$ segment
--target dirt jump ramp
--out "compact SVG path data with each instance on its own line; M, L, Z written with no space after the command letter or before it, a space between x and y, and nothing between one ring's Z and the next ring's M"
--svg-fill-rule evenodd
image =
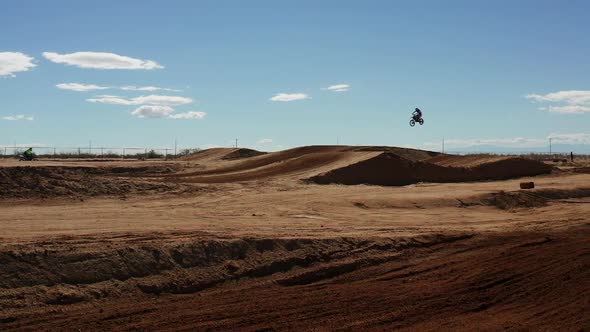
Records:
M239 150L233 149L215 149L205 150L195 155L192 160L201 162L213 159L230 161L227 163L219 163L207 165L206 169L191 172L172 174L164 176L168 178L185 179L182 181L207 183L218 182L231 182L252 180L297 173L301 179L334 169L344 167L375 156L384 152L396 154L411 160L425 160L437 156L436 152L394 147L370 146L328 146L317 145L300 147L266 154L253 154L249 151L240 153L250 157L234 159L234 154L240 154Z
M413 161L389 152L384 152L372 158L344 167L335 169L306 179L317 184L345 184L349 185L364 184L391 186L400 186L423 182L463 182L487 180L502 180L527 176L532 176L551 173L552 167L541 162L523 158L504 158L485 163L480 163L472 167L460 167L442 166L435 163L420 161Z

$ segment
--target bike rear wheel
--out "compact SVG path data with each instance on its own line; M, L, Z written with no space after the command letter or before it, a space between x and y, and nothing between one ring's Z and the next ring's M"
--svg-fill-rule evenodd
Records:
M414 127L416 123L416 122L413 118L409 123L411 127Z

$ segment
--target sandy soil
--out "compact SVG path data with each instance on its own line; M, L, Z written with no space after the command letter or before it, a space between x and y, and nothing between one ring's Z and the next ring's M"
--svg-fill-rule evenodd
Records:
M211 149L178 161L40 161L31 164L0 159L0 330L308 330L586 330L590 328L590 178L587 165L571 164L547 174L496 181L437 183L420 181L406 186L315 184L308 179L360 166L359 172L395 172L400 170L368 167L391 153L420 168L468 173L483 167L495 168L493 174L523 167L516 158L460 158L421 151L379 147L306 147L268 154L230 149ZM535 181L535 190L519 191L519 182Z

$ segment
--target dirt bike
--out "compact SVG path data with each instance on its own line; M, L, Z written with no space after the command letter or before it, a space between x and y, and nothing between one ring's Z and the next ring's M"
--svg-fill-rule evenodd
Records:
M28 157L24 155L19 155L19 161L38 161L38 159L34 156Z
M415 117L412 117L409 123L411 127L414 127L417 121L420 125L422 125L424 124L424 119L420 117L421 118L418 118L414 116Z

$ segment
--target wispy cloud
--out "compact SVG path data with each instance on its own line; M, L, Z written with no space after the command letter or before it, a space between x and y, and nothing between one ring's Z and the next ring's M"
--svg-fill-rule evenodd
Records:
M310 99L310 98L307 94L301 93L295 93L291 94L285 93L280 93L270 98L271 101L288 102L300 100Z
M179 96L155 95L140 96L133 98L127 98L118 96L110 95L101 95L94 98L87 99L87 101L94 103L98 103L118 105L151 105L170 106L188 104L193 103L193 99Z
M136 117L143 118L157 118L180 119L201 119L206 116L206 112L200 112L194 111L182 113L172 114L176 111L171 107L167 106L147 105L142 105L130 113Z
M349 91L351 86L348 84L336 84L322 89L325 90L336 92L344 92Z
M548 138L551 138L553 143L560 144L590 144L590 133L555 133L548 136Z
M169 115L168 118L173 119L201 119L205 117L206 113L204 112L193 111L189 112L181 113Z
M23 53L17 52L0 52L0 77L4 76L8 76L15 77L14 73L27 71L32 68L36 67L36 64L33 64L34 58L27 55Z
M122 90L129 91L150 91L148 92L157 91L161 91L182 92L182 90L173 89L169 88L165 88L152 86L124 86L119 88Z
M586 90L568 90L566 91L559 91L543 95L539 94L529 94L524 97L535 102L546 103L562 103L562 105L555 105L543 106L538 109L557 113L572 114L590 112L590 91Z
M540 102L564 102L570 104L585 104L590 103L590 91L580 90L570 90L566 91L560 91L543 95L535 94L530 94L525 97L529 99Z
M12 115L14 116L9 116L1 117L2 120L14 121L18 121L22 120L27 121L33 121L34 119L34 117L33 116L21 115Z
M192 103L193 99L179 96L153 95L143 96L132 98L110 95L100 95L86 100L93 103L101 103L105 104L129 106L136 105L140 106L131 112L132 115L139 118L157 118L180 119L201 119L206 116L206 112L194 111L179 113L174 113L175 109L171 106L178 106Z
M273 140L269 138L265 138L261 139L256 143L261 144L272 144L273 142Z
M566 105L562 106L557 106L541 107L540 109L544 110L548 110L552 112L563 113L581 113L590 112L590 106L576 105Z
M93 84L77 83L61 83L56 85L56 87L61 89L82 92L111 89L118 89L126 91L145 91L149 92L158 91L162 91L181 92L181 90L172 89L153 86L123 86L119 87L105 86L101 86Z
M547 143L547 139L528 138L518 137L516 138L496 138L474 139L445 139L444 142L446 147L453 148L460 148L482 146L518 147L537 147ZM424 146L436 147L441 146L441 142L425 142Z
M82 92L90 91L101 90L109 89L109 87L100 86L92 84L74 83L61 83L56 85L56 87L60 89L67 90Z
M140 118L160 118L165 117L169 115L174 112L174 108L167 106L155 106L145 105L139 107L130 113L133 115Z
M548 140L550 137L554 144L590 144L590 133L554 133L542 138L526 138L522 137L510 138L496 138L474 139L445 139L444 142L446 148L466 148L482 146L511 147L509 148L534 148L543 147L548 144ZM426 147L441 147L442 141L438 142L427 142L423 144Z
M146 70L161 69L165 67L152 60L143 60L111 53L101 52L78 52L66 54L60 54L52 52L44 52L43 56L50 61L57 63L80 67L80 68L99 69L110 69L139 70Z

